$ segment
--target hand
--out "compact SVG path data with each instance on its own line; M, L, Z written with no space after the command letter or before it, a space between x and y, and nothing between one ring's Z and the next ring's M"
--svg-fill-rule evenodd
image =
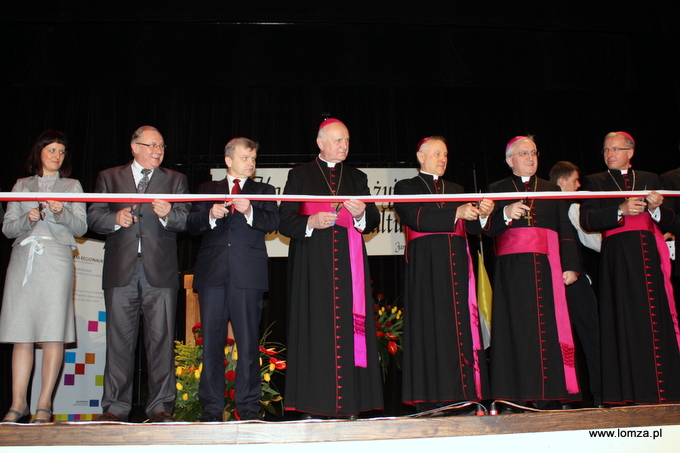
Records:
M663 203L663 196L657 192L656 191L652 191L646 198L647 204L647 208L651 211L653 211Z
M337 220L338 219L338 215L331 212L318 212L308 217L307 224L309 228L318 229L323 229L327 228L332 227Z
M151 203L154 212L158 217L162 219L169 215L172 208L172 204L166 201L156 199Z
M344 202L343 205L348 211L356 220L360 220L362 218L366 208L366 204L359 200L351 200L351 199Z
M576 282L579 276L579 274L573 271L564 271L563 274L563 280L565 285L570 285Z
M29 223L39 221L41 218L41 214L38 208L34 208L29 211L28 215L28 219Z
M618 207L622 212L624 216L633 216L643 213L648 204L644 201L633 197L634 198L629 198L623 203Z
M524 216L526 212L530 210L530 207L520 201L508 205L504 208L504 212L506 217L513 220L517 220Z
M251 207L251 203L248 199L238 198L231 201L230 204L234 206L235 210L241 213L245 216L248 216L250 212Z
M493 200L487 199L482 199L478 204L478 208L480 212L480 215L484 218L489 216L492 212L495 206L495 204Z
M137 209L137 205L133 205L132 207L127 207L120 210L116 213L116 224L124 228L128 228L134 223L138 221L137 216L133 215L132 212Z
M480 210L475 206L471 203L467 203L458 207L456 211L456 218L459 219L471 221L476 220L480 214Z
M227 216L230 211L229 207L231 203L214 203L210 211L210 217L214 219L221 219Z
M51 212L56 215L60 216L63 212L63 203L59 201L49 200L47 200L47 205Z

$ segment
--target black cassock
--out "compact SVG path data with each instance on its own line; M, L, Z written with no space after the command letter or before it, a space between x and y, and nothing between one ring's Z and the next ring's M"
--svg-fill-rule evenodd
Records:
M661 265L662 259L652 232L644 230L625 231L607 236L607 232L625 225L628 216L617 217L618 208L625 198L585 199L581 207L581 224L586 231L602 231L604 236L600 261L600 309L603 391L603 402L613 404L631 402L644 404L680 402L680 354L676 332L677 326L670 314L669 300ZM620 171L612 170L585 177L582 189L592 191L618 191L626 187ZM660 188L659 178L653 173L629 170L631 190L651 190ZM673 210L663 205L659 208L661 217L657 225L663 231L671 229L676 217ZM646 210L638 216L650 216Z
M561 344L558 332L558 324L568 322L568 314L556 309L554 297L551 266L545 253L512 253L496 257L493 284L493 300L490 357L490 380L491 396L496 399L523 401L560 400L564 401L580 399L580 394L568 392L565 377L565 362L569 372L573 372L574 362L573 344ZM492 219L489 235L500 236L514 229L524 229L523 233L538 234L530 229L541 228L557 232L559 237L559 249L562 271L572 270L577 272L579 268L578 255L574 230L568 218L567 207L563 200L529 199L524 202L532 207L530 219L521 218L506 226L502 208L519 200L498 200ZM520 177L514 175L490 185L488 192L508 192L525 191L525 186ZM528 185L530 191L561 191L558 186L548 181L532 176ZM496 237L495 244L498 255L498 241L501 237ZM568 331L561 334L571 336L570 326Z
M381 375L373 314L373 307L367 255L362 241L365 274L364 283L366 298L366 335L367 367L355 366L352 304L353 300L347 229L337 225L330 228L314 230L311 237L304 237L308 216L299 214L300 202L282 202L280 208L280 232L290 238L288 269L289 294L286 386L284 396L285 409L327 416L348 416L383 407ZM291 169L283 194L314 195L330 195L330 186L341 195L370 195L366 174L343 163L338 163L332 171L318 158L311 162ZM368 203L366 209L366 226L363 233L369 233L379 225L380 215L374 203Z
M482 347L477 305L469 306L469 287L468 246L466 237L448 234L430 234L409 241L406 253L404 295L404 347L402 400L409 404L483 399L487 393L487 367ZM419 233L454 232L456 211L462 202L417 202L394 204L403 225ZM421 173L414 178L397 182L394 191L399 195L438 193L431 175ZM465 192L460 185L439 179L439 193L451 194ZM474 235L482 232L479 221L470 222L459 220ZM473 331L476 337L477 348L473 346Z

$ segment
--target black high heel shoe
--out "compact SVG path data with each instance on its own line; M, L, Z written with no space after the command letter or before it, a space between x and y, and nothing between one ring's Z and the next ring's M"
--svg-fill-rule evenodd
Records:
M30 418L30 413L28 405L22 413L12 409L11 408L8 412L5 417L0 423L27 423Z

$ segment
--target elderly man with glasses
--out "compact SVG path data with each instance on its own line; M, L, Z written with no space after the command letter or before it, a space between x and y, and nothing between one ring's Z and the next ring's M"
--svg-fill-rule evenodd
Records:
M567 207L563 200L531 198L531 193L541 191L560 191L560 186L535 176L539 154L532 136L516 136L507 144L505 156L513 175L490 185L488 192L527 192L520 200L498 200L487 234L494 236L496 257L493 285L493 301L490 361L490 378L491 396L496 399L511 400L523 405L531 401L538 408L545 408L551 402L566 403L580 398L574 365L574 348L564 286L574 283L578 277L579 264L574 231L568 218Z
M149 203L134 204L114 202L93 203L88 210L88 223L91 230L106 236L103 279L107 321L106 325L107 349L102 407L105 412L98 419L104 421L127 421L132 407L132 393L134 357L140 319L144 320L144 338L148 367L149 397L146 408L146 414L152 422L171 422L175 398L174 353L173 335L179 283L176 235L186 229L188 203L171 203L160 198ZM162 136L155 127L143 126L136 130L131 139L132 161L125 165L108 169L99 173L95 187L96 193L134 193L187 194L188 188L186 175L161 167L166 147Z
M680 334L670 278L670 264L669 251L664 241L663 232L673 228L676 216L673 210L663 205L663 196L654 191L662 187L656 174L633 169L630 163L635 151L635 141L630 134L620 131L607 134L602 151L608 170L584 178L583 189L590 191L621 191L621 197L588 199L582 203L580 218L582 227L587 231L601 231L603 236L599 285L603 390L603 402L610 404L646 404L675 403L680 401ZM645 191L646 197L625 197L625 191Z

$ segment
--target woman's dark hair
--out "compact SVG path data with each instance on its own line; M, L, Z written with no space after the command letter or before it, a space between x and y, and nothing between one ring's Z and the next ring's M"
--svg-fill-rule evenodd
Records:
M41 155L43 148L50 144L55 142L64 145L65 149L64 159L59 171L60 177L66 177L70 176L72 168L71 166L70 155L68 151L68 141L66 137L62 132L51 130L47 130L40 134L34 143L29 153L27 161L27 169L30 174L43 176L43 169Z

